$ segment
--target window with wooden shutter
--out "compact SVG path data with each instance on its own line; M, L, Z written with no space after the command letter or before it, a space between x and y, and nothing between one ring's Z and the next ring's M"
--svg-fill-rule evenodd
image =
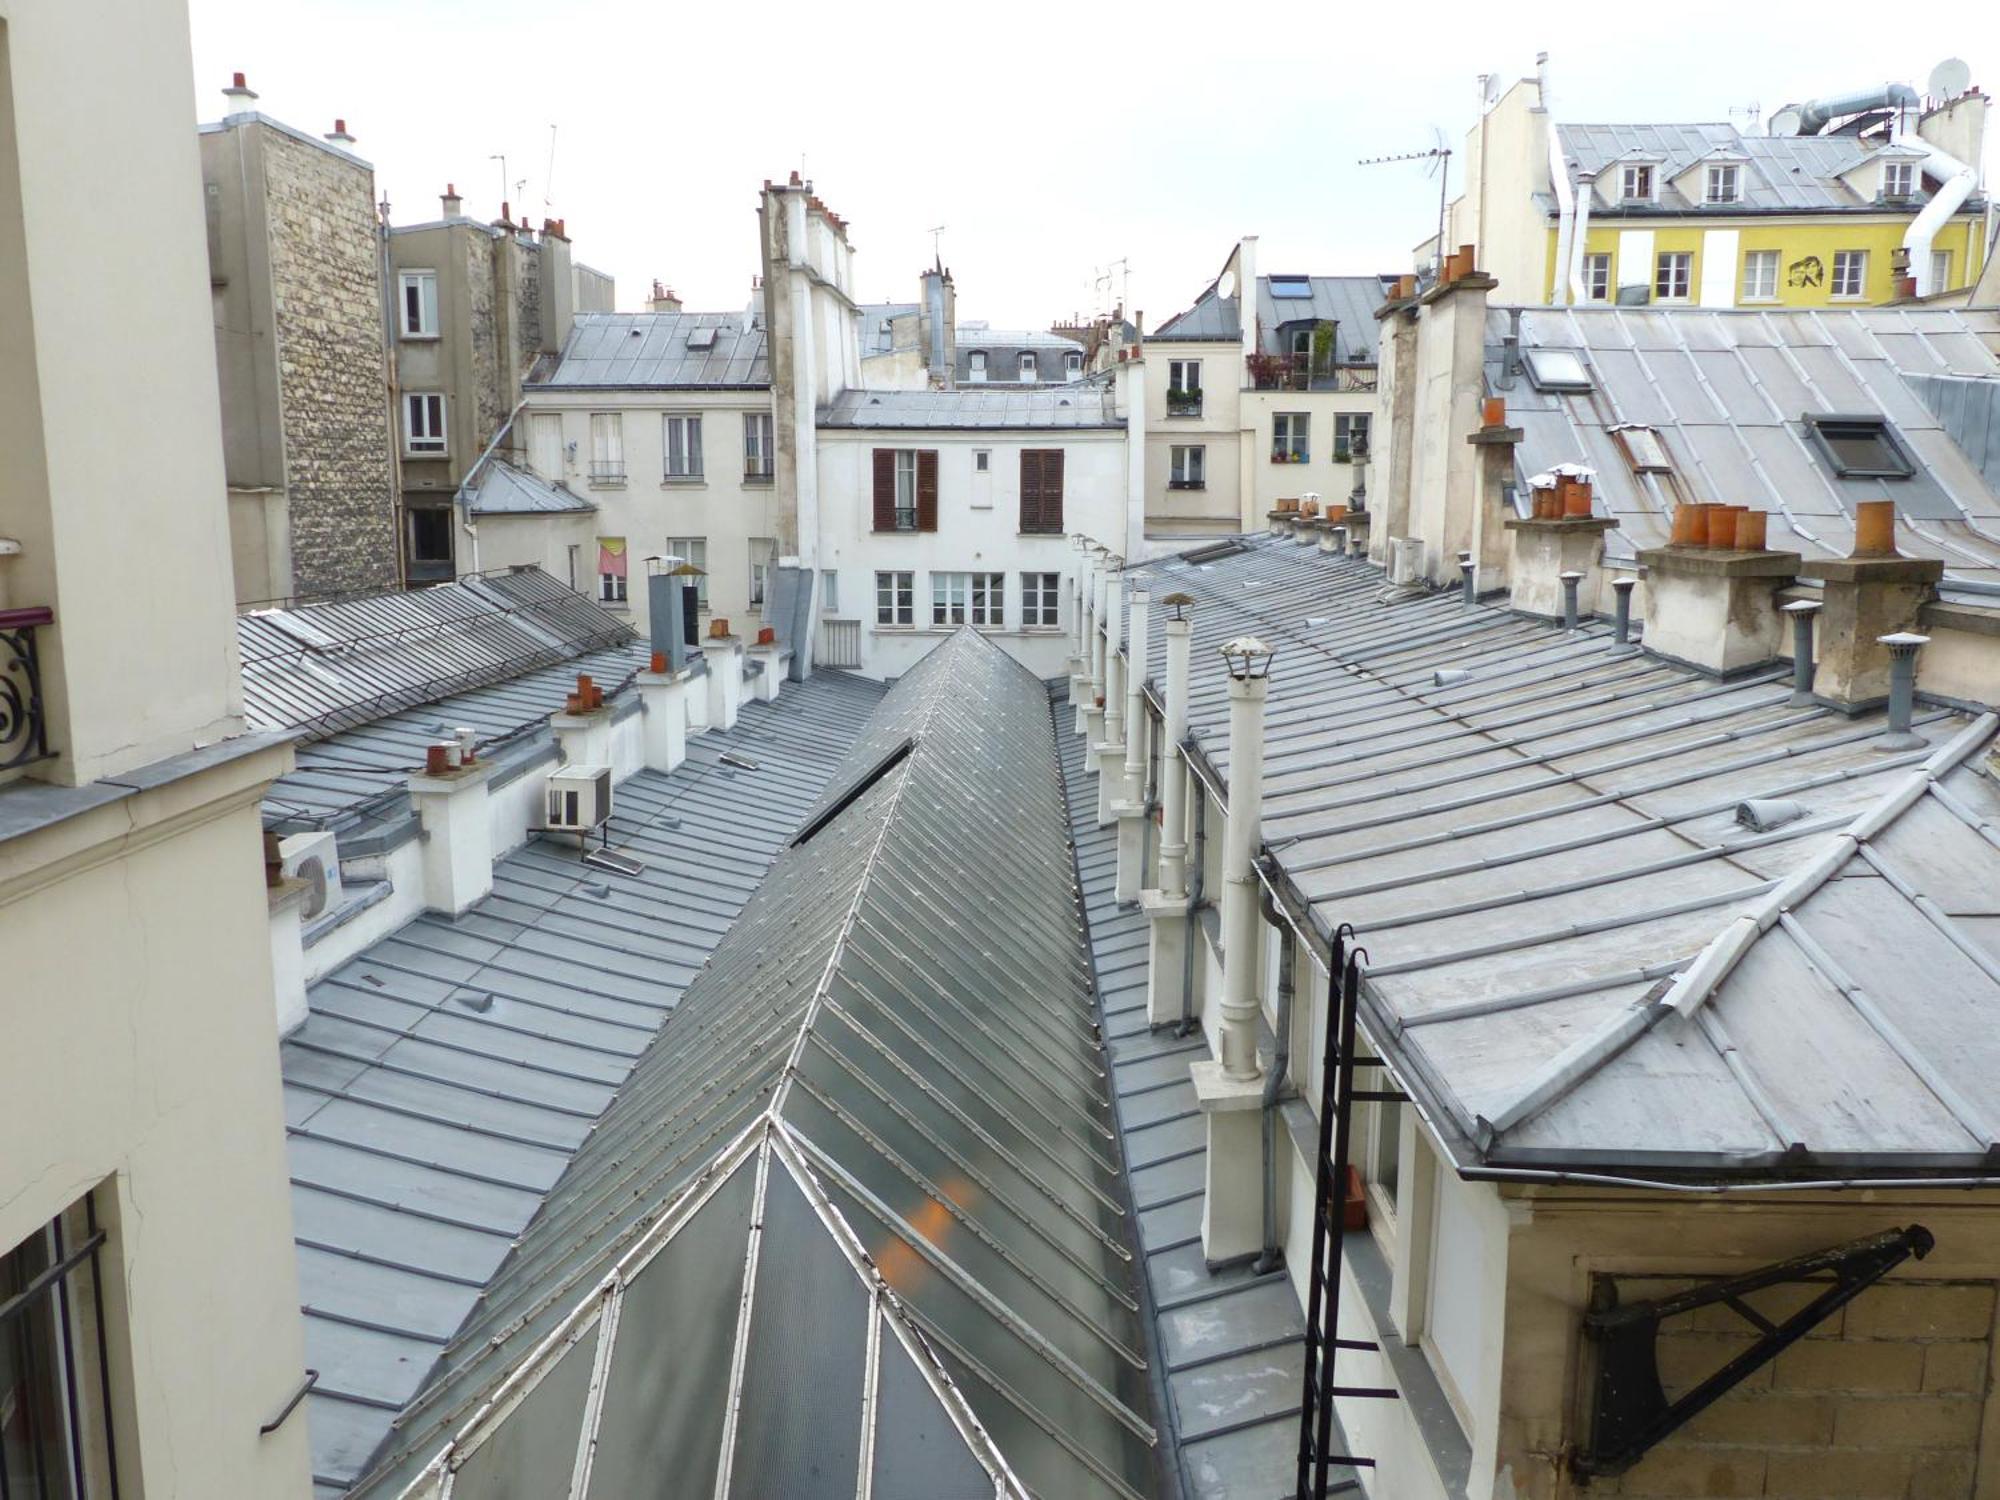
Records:
M1024 533L1061 533L1063 529L1063 499L1064 453L1061 449L1049 450L1024 449L1021 453L1021 495L1020 530Z
M918 450L917 455L917 530L935 532L938 528L938 452L934 450Z
M895 450L876 448L873 452L873 530L887 531L896 529L895 504Z

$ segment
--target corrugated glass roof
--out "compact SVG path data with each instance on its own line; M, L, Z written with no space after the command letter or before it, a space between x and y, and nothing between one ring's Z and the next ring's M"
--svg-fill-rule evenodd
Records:
M625 1496L668 1455L704 1495L853 1494L864 1463L885 1495L1143 1496L1154 1489L1154 1433L1128 1221L1045 688L996 646L967 630L941 644L893 688L820 798L827 822L781 858L560 1179L384 1446L361 1493L433 1495L445 1469L457 1470L457 1500L516 1491L486 1487L505 1465L486 1451L586 1455L589 1495ZM577 1369L595 1357L601 1375L576 1399Z

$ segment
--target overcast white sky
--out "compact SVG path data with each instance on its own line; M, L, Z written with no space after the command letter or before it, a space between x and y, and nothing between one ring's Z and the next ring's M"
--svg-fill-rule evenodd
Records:
M756 266L754 211L760 182L804 164L820 195L849 221L864 300L910 299L938 224L964 317L1029 327L1093 307L1100 271L1127 258L1130 302L1155 326L1199 293L1241 233L1261 235L1261 269L1338 274L1401 269L1435 222L1437 183L1417 164L1357 167L1357 158L1464 142L1481 71L1517 79L1548 49L1559 117L1572 120L1715 119L1894 78L1922 85L1941 57L1963 56L1980 84L2000 78L2000 6L1989 0L1932 0L1907 27L1879 3L1677 3L1633 6L1483 3L1137 4L662 4L657 0L189 0L199 113L216 119L230 72L245 71L263 112L318 134L344 116L401 223L433 218L447 180L479 217L497 214L503 175L517 214L566 218L579 258L616 275L620 307L635 308L658 275L696 309L740 308Z

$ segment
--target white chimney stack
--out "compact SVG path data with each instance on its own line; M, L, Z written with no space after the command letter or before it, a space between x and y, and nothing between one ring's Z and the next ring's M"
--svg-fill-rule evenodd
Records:
M1177 1022L1185 1011L1189 895L1187 883L1188 825L1188 772L1178 752L1188 732L1192 621L1186 617L1193 601L1185 594L1169 594L1162 602L1169 612L1163 627L1166 655L1160 773L1161 820L1159 858L1159 889L1141 891L1140 904L1149 921L1148 1021L1153 1027Z
M1148 672L1149 596L1142 586L1135 586L1128 597L1130 619L1125 671L1124 756L1114 813L1118 820L1115 899L1121 903L1136 901L1141 889L1145 822L1147 817L1145 774L1149 722L1143 694Z
M1124 663L1120 655L1123 617L1123 581L1119 569L1123 560L1109 555L1105 560L1105 607L1103 644L1104 670L1100 690L1104 706L1100 717L1101 739L1093 735L1092 748L1099 777L1097 821L1101 828L1114 821L1113 805L1118 800L1124 762Z
M224 89L223 94L225 102L224 113L225 117L255 112L255 104L260 96L247 86L245 73L233 73L231 85Z

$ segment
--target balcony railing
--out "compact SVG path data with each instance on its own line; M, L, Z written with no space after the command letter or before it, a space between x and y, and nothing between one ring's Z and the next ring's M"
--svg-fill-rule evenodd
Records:
M626 469L622 460L600 460L592 459L589 466L589 481L595 484L623 484L627 478Z
M50 757L35 629L53 623L53 611L40 606L0 610L0 772Z
M1168 390L1166 398L1166 414L1171 417L1200 417L1203 409L1202 393L1199 389L1187 391L1177 390Z
M1253 388L1260 391L1303 391L1369 393L1377 389L1378 369L1374 364L1315 364L1308 355L1259 355L1251 355L1247 363Z

